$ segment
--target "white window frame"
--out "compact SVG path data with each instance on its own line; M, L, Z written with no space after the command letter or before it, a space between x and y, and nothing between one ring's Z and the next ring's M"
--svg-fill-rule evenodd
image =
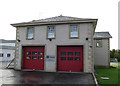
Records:
M70 33L70 38L79 38L79 26L77 25L70 25L70 29L69 33L70 31L69 35Z
M102 47L102 39L96 39L96 47L98 47L98 48Z
M35 30L34 27L28 27L27 30L27 34L26 39L29 40L33 40L34 38L34 34ZM30 29L34 30L31 32L30 31L29 33ZM31 35L33 37L28 37Z
M55 26L48 26L47 29L47 38L50 39L55 39Z

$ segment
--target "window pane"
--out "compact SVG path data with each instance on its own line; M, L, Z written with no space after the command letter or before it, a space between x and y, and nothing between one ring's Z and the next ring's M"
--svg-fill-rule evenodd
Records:
M37 59L37 57L32 57L32 59Z
M70 29L70 37L78 37L78 26L76 25L72 25Z
M54 37L54 32L52 33L48 33L48 38L54 38L55 36Z
M73 57L68 57L68 60L73 60Z
M32 52L32 55L37 55L37 52Z
M80 52L75 52L76 57L77 56L80 55Z
M3 53L0 53L0 57L3 57Z
M96 47L102 47L102 40L96 40Z
M49 26L48 29L48 38L54 38L55 36L55 31L54 26Z
M37 58L42 60L43 58L44 57L39 57Z
M33 39L33 34L28 34L28 39Z
M48 28L48 32L54 32L54 26L49 26Z
M7 57L10 57L10 54L7 54Z
M80 60L80 57L75 57L75 60Z
M61 60L66 60L66 57L61 57Z
M73 55L73 52L68 52L68 55Z
M27 57L25 58L27 59L31 59L31 57L29 56Z
M71 37L78 37L78 32L71 32Z
M30 55L31 55L31 52L28 52L25 54Z
M66 52L61 52L61 55L66 55Z
M28 30L27 34L28 34L27 38L29 39L33 39L34 35L34 28L28 28L27 32Z
M38 55L43 55L43 52L38 52Z

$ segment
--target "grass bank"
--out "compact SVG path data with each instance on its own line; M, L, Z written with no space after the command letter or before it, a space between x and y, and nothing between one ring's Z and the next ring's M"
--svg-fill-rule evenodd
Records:
M120 77L120 74L117 72L120 72L120 69L116 68L96 68L96 71L98 75L97 76L98 83L102 86L110 85L119 86L120 86L120 85L118 85L120 81L120 79L117 77ZM107 77L110 79L103 79L100 77Z

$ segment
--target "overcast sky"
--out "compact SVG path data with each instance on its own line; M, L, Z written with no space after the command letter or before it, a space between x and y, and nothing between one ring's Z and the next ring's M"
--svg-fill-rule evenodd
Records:
M118 49L118 1L120 0L0 0L0 35L0 39L5 39L9 40L17 38L16 37L16 29L10 25L12 23L27 22L29 21L41 19L51 17L58 16L62 14L64 16L69 16L83 18L96 18L98 19L98 23L96 29L97 33L99 31L109 31L113 38L112 37L110 45L111 49Z

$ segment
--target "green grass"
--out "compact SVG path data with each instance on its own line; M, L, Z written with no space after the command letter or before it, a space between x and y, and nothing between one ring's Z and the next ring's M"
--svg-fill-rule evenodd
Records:
M120 65L111 65L109 66L117 67Z
M110 66L116 67L120 67L120 65L116 65L110 64ZM115 61L112 63L120 63L120 62L115 62Z
M116 63L120 63L120 62L115 61L111 61L111 62Z
M98 73L97 80L98 80L98 82L101 86L104 86L106 84L107 85L107 84L118 84L118 69L117 68L111 69L111 68L96 68L96 71ZM105 80L105 79L101 79L101 77L109 77L109 79L108 80ZM119 80L120 80L120 79ZM120 81L119 82L120 82Z

